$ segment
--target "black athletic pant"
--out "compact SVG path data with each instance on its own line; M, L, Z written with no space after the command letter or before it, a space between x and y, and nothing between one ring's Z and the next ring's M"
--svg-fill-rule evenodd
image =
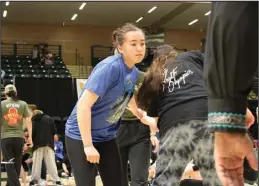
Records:
M202 180L187 179L185 179L181 181L179 186L204 186Z
M131 186L148 186L148 172L150 164L151 154L151 149L150 132L149 127L143 124L138 120L127 121L125 120L121 120L121 125L119 131L117 135L117 139L121 155L122 163L122 172L123 186L128 186L128 161L130 166L130 170Z
M66 143L67 153L73 170L75 181L77 186L95 186L96 166L99 172L104 186L122 186L121 162L121 159L116 139L111 140L106 142L94 143L95 148L96 148L100 155L100 164L94 164L90 163L86 160L86 156L84 152L83 144L81 140L72 139L66 136Z
M15 163L13 164L5 164L6 169L7 173L7 186L20 186L19 177L22 163L23 153L24 138L20 138L12 137L13 138L8 138L2 139L2 149L3 159L4 161L8 161L14 158L13 162Z
M25 171L28 172L29 171L29 167L27 163L25 161L29 159L31 155L28 153L24 154L23 153L22 164L22 165Z

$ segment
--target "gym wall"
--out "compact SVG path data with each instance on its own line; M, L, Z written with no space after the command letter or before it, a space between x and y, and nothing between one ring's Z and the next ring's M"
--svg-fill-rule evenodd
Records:
M91 64L90 48L92 45L96 45L111 46L111 35L114 28L104 27L83 26L79 25L66 26L62 26L43 24L5 23L2 29L2 42L7 43L25 42L29 44L46 43L62 46L62 56L65 64L70 65L75 65L75 50L78 49L85 62L89 65ZM177 46L178 48L195 49L200 49L200 39L205 36L204 32L185 30L165 30L165 42Z

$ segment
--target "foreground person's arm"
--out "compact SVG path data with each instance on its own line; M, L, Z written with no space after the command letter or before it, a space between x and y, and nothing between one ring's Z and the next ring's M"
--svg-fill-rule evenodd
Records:
M253 148L252 143L246 132L245 116L247 104L247 97L253 82L253 77L257 66L258 60L258 2L213 2L211 12L209 23L207 41L207 45L205 53L205 81L208 91L208 106L209 110L208 121L210 130L215 133L215 146L214 151L215 161L215 165L219 178L224 186L244 186L243 171L243 164L244 158L247 158L251 167L257 170L257 160Z

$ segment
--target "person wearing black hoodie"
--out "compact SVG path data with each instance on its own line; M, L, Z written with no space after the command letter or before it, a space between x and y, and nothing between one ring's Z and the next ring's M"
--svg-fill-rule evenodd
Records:
M43 158L44 158L47 169L52 181L57 185L62 185L59 178L55 161L54 146L54 136L56 132L55 126L53 121L52 121L51 117L43 113L42 111L38 110L34 110L33 113L32 121L33 125L32 130L32 140L34 145L32 149L33 153L33 162L31 180L30 185L37 185L40 180L42 162Z
M214 151L215 165L218 175L223 185L230 186L244 186L244 180L242 176L244 170L243 167L244 159L247 158L250 166L256 171L258 171L258 160L252 144L247 132L245 121L247 102L247 97L251 89L254 79L254 74L258 65L258 2L254 1L230 2L216 1L211 3L211 14L208 22L207 37L207 41L204 70L205 78L205 84L208 91L208 126L215 135Z

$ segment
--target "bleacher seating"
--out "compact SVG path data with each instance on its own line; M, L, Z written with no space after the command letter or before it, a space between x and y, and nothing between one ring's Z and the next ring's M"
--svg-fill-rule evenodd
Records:
M14 79L17 78L72 78L72 77L69 71L66 67L66 66L63 62L59 57L56 57L53 61L53 65L42 65L36 60L30 58L30 56L1 56L1 62L2 70L4 70L6 74L5 75L3 83L4 85L8 84L13 83Z
M6 98L4 90L4 87L1 83L1 101L6 99Z

